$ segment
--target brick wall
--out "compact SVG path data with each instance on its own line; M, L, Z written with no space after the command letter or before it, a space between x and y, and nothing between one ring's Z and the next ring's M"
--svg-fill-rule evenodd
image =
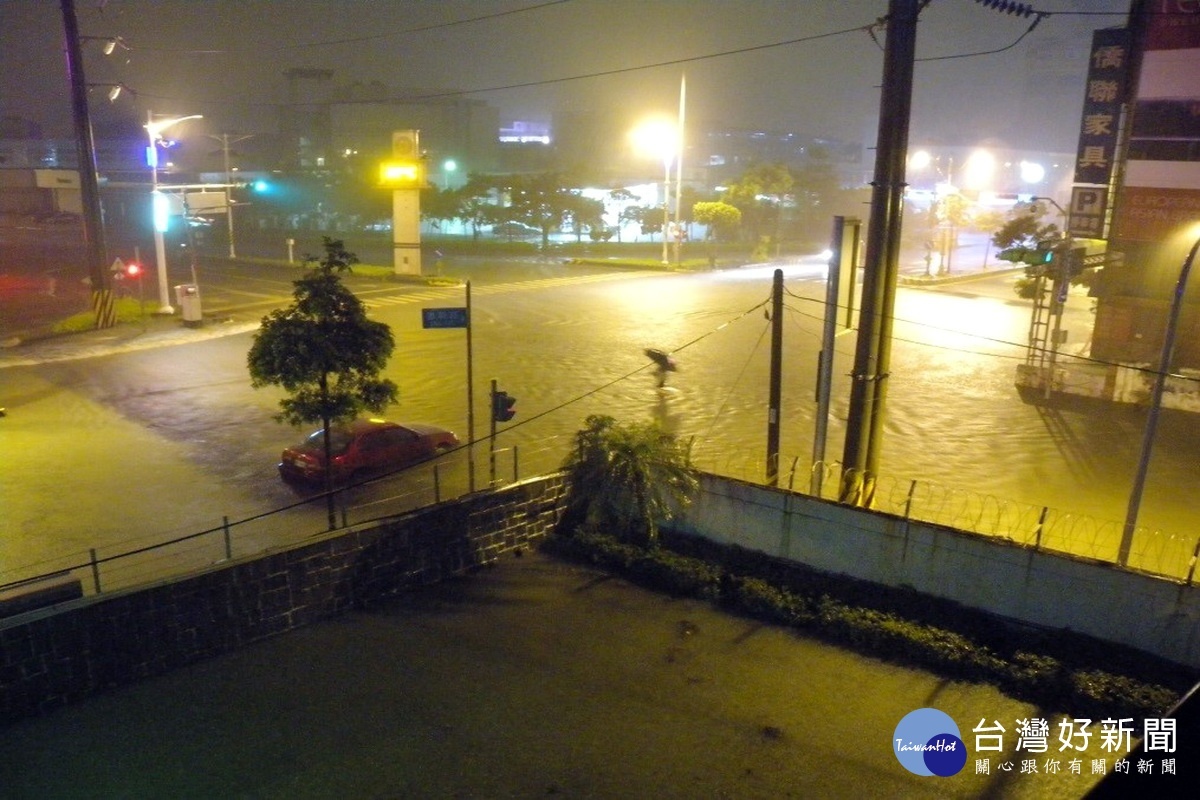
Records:
M547 535L557 522L564 485L561 476L552 476L434 506L374 527L327 534L299 546L226 564L195 575L129 591L95 596L0 622L0 725L45 712L105 690L168 671L316 621L327 619L393 594L411 585L431 583L490 562Z

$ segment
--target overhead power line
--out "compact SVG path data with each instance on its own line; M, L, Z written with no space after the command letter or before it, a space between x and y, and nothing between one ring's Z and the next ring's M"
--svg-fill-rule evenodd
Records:
M210 55L260 54L293 50L310 50L314 48L361 43L450 28L520 14L570 2L572 0L548 0L550 1L515 9L462 19L393 31L358 36L317 40L308 42L270 47L257 46L250 48L209 48L201 49L185 48L137 47L136 49L147 52L159 52L179 54Z

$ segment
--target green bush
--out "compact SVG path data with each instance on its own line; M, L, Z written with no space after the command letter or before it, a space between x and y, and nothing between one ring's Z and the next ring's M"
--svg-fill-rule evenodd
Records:
M1104 671L1069 667L1059 658L1018 648L1001 652L988 646L970 632L981 627L971 614L964 631L845 601L824 591L819 594L801 589L795 575L785 578L776 559L755 559L737 551L718 558L703 546L685 545L692 553L705 552L708 558L680 554L666 547L640 548L592 530L578 529L569 536L551 536L544 546L550 552L570 559L584 561L625 576L643 586L681 595L713 600L732 611L774 624L805 629L817 637L869 655L933 671L951 678L993 683L1017 698L1053 709L1091 717L1144 717L1162 714L1195 679L1192 675L1178 677L1179 689ZM1034 646L1054 644L1049 636L1030 632L1025 638ZM743 570L759 567L770 576L734 574L730 562ZM993 638L1007 646L1017 638L1013 632ZM834 584L832 577L811 582L824 590ZM1086 640L1079 649L1095 658L1097 653ZM854 582L849 595L859 597L862 588ZM1127 658L1113 662L1105 655L1105 663L1133 664ZM789 588L780 588L778 579L785 579ZM931 604L922 615L935 613ZM1058 649L1072 644L1058 642Z
M1179 693L1165 687L1144 683L1125 676L1111 674L1097 670L1076 671L1070 675L1070 684L1074 705L1081 713L1095 717L1130 716L1137 718L1160 715L1171 707L1179 697ZM1120 713L1114 713L1114 709L1120 709Z
M786 592L759 578L738 576L733 576L726 581L722 599L728 607L746 615L769 622L800 627L812 625L816 618L810 603L802 598Z
M627 571L631 578L640 584L678 596L696 597L715 601L720 595L720 569L703 561L678 555L666 550L656 548L628 562Z

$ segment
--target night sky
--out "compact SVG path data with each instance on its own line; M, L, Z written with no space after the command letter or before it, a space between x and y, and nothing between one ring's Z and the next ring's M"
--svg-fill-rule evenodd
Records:
M340 79L382 83L398 96L408 91L465 93L498 107L502 119L552 120L556 112L588 108L634 119L677 110L680 74L688 74L688 123L777 130L867 142L874 142L883 37L877 43L863 29L887 11L886 0L346 0L77 0L78 27L85 36L119 36L129 47L103 56L103 41L84 42L88 83L122 83L137 92L110 106L101 87L91 93L98 127L115 114L144 121L147 108L158 114L204 113L203 127L209 133L270 131L276 127L274 105L283 100L282 72L289 67L328 67ZM1043 0L1032 5L1050 15L1022 39L1032 20L997 12L970 0L933 0L920 19L911 143L992 144L1070 152L1075 148L1091 31L1124 24L1129 0ZM62 45L62 15L56 0L0 0L0 113L40 122L48 136L70 136L70 108Z

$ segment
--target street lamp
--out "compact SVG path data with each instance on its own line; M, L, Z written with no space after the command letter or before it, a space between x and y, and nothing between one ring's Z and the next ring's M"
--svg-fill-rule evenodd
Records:
M1155 375L1150 404L1141 450L1127 511L1118 557L1119 566L1127 566L1145 484L1168 372L1171 366L1179 318L1189 274L1200 246L1200 238L1197 238L1184 261L1177 280L1167 321L1159 364Z
M678 138L675 127L664 121L651 121L634 130L633 135L636 144L642 151L662 158L665 170L663 203L662 260L663 265L669 264L669 233L671 208L670 197L671 164L674 159Z
M447 159L443 164L443 190L450 190L450 175L457 170L457 162L453 159Z
M683 230L681 226L682 170L684 126L685 113L686 77L681 75L679 110L675 145L676 153L676 177L674 221L675 225L674 260L676 267L680 265Z
M1053 206L1059 213L1063 220L1064 226L1063 232L1065 236L1069 216L1066 210L1057 202L1053 198L1042 196L1030 196L1030 202L1046 202Z
M168 215L166 206L167 200L158 190L158 147L164 130L186 120L203 118L201 114L155 120L152 112L148 111L146 128L148 135L147 159L151 174L151 193L155 249L160 306L158 313L168 315L173 314L174 310L170 303L164 239L163 234L167 228Z

